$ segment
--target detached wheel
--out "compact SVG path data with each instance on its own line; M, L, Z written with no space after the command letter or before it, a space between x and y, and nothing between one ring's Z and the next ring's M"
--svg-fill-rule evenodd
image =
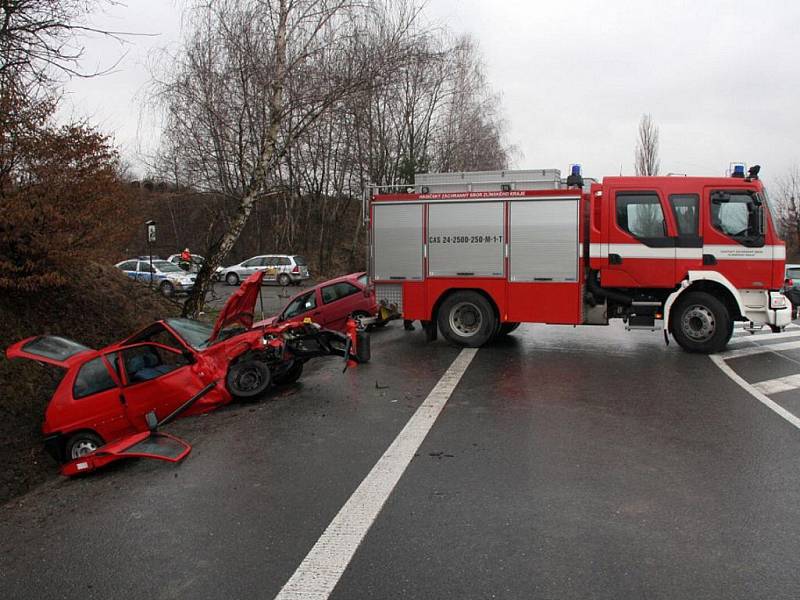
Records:
M67 441L65 447L65 457L67 461L71 461L91 453L104 445L103 440L96 434L90 431L82 431L71 436Z
M501 324L497 335L500 337L505 336L511 333L515 330L520 326L520 322L507 322Z
M480 293L471 291L461 291L448 296L439 308L437 319L439 329L444 337L452 344L470 347L480 347L491 339L497 328L497 320L493 307L488 299Z
M239 278L237 274L232 272L226 275L225 279L226 283L230 286L237 286L239 283Z
M295 359L289 368L285 372L280 375L275 377L274 381L276 385L283 385L295 383L302 376L304 364L303 361Z
M281 273L277 278L277 283L282 286L285 287L289 286L291 284L291 280L290 276L285 273Z
M680 298L671 318L671 327L672 333L679 345L688 352L709 354L718 352L724 349L730 339L733 330L731 317L725 304L712 295L705 292L687 292Z
M171 297L175 294L175 290L174 286L171 282L167 281L163 281L159 287L161 294L165 297Z
M237 363L231 366L226 377L226 384L229 391L234 398L245 399L249 399L257 396L263 393L269 386L271 382L271 374L267 365L261 361L253 360L246 360Z

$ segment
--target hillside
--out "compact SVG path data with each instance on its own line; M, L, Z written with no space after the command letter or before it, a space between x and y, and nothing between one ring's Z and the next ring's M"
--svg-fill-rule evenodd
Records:
M37 483L57 474L57 465L43 450L40 430L45 407L57 380L57 369L42 367L30 361L8 361L5 356L5 349L19 339L38 334L64 335L90 347L99 348L118 340L156 318L178 314L178 306L140 284L130 281L113 267L90 263L77 266L71 271L68 285L47 292L30 295L0 296L0 392L0 488L0 502L24 492Z

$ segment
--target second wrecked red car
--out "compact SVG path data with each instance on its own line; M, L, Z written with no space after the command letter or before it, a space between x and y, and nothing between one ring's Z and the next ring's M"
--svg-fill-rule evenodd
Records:
M214 326L183 318L160 319L123 341L99 350L94 350L60 336L36 336L20 341L7 349L7 358L25 358L63 368L63 375L46 409L43 431L47 451L60 462L77 461L101 447L152 430L152 420L163 420L179 410L185 415L203 413L230 402L235 398L250 398L261 394L272 384L290 383L299 379L306 361L316 356L337 355L363 362L369 359L369 345L365 333L352 328L348 335L322 329L312 323L292 323L274 327L252 328L254 308L264 274L260 272L250 277L230 298Z

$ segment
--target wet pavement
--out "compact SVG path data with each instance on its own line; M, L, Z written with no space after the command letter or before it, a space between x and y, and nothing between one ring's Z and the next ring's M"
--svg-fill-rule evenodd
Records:
M686 354L654 333L623 331L621 327L581 328L527 325L509 338L479 350L367 533L330 597L338 599L381 598L796 598L800 596L800 430L730 378L710 357ZM300 383L277 390L257 403L236 405L206 416L181 420L168 430L192 441L194 452L179 466L135 460L77 480L60 480L0 508L0 598L273 598L460 353L440 340L427 345L420 330L408 333L397 322L373 334L373 361L343 374L340 359L310 362ZM722 363L794 415L800 415L800 389L790 387L800 365L800 331L798 327L781 336L737 332L728 352L754 347L747 353L721 355Z

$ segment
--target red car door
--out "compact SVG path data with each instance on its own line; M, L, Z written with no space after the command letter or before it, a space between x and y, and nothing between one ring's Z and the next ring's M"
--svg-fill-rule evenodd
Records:
M150 411L155 411L158 418L163 419L206 385L192 367L194 359L191 355L165 345L156 343L139 343L119 349L109 355L109 360L115 369L121 370L123 383L122 394L129 420L137 430L143 431L147 429L145 414Z
M364 312L362 290L352 283L345 281L342 281L325 286L320 289L323 307L322 311L325 327L341 331L345 329L348 317L355 312Z

